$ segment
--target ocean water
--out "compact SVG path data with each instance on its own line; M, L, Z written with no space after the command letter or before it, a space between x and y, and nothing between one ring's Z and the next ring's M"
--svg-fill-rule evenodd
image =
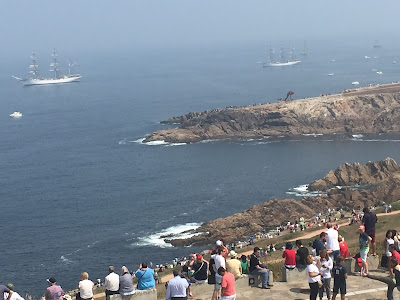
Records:
M400 136L387 135L375 136L357 135L343 139L327 136L312 135L296 138L268 138L244 141L212 141L193 144L140 143L147 134L166 127L158 122L170 117L193 111L201 111L235 105L271 102L285 97L288 90L294 90L294 99L336 92L353 87L350 82L359 81L361 86L398 81L400 73L400 45L389 44L380 49L373 49L369 41L331 41L327 42L309 41L309 56L300 57L302 64L283 68L263 68L257 62L266 60L268 49L265 44L226 45L114 53L80 54L80 70L84 76L81 82L63 85L22 87L11 75L23 76L30 61L27 57L15 58L2 63L0 70L0 196L3 214L0 226L3 239L0 261L2 283L13 282L20 293L30 292L41 296L47 286L46 278L55 277L65 290L75 288L81 272L88 271L91 279L104 278L109 264L119 268L123 265L134 271L141 262L165 263L176 257L184 256L208 247L174 248L164 242L160 236L167 234L179 235L184 230L195 228L205 221L230 215L274 197L299 197L305 193L304 185L316 179L345 162L379 160L389 157L399 160ZM9 118L9 114L17 110L24 114L20 119ZM42 53L39 58L43 67L49 59ZM298 48L302 48L303 41L299 41Z

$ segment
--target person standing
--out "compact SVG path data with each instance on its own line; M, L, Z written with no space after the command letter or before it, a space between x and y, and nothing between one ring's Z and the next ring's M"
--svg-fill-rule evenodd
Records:
M177 269L173 269L173 274L174 278L170 280L169 281L167 287L166 296L166 300L185 300L187 299L187 295L186 291L189 286L189 284L186 279L185 279L180 276L180 271Z
M250 266L249 268L250 274L257 275L262 275L262 288L265 289L270 289L273 285L270 284L269 279L269 270L266 265L261 264L259 260L260 254L261 252L259 247L254 247L254 249L253 253L250 258Z
M362 221L365 227L365 231L371 238L372 251L374 256L376 256L376 250L375 231L375 224L376 224L378 220L376 214L372 212L371 213L367 206L363 209L364 215Z
M232 258L226 261L226 271L233 274L236 280L237 279L242 275L242 269L240 261L237 258L237 253L233 250L231 250L228 255L229 256Z
M154 272L150 267L149 269L146 262L142 262L142 264L140 264L139 268L134 274L137 279L138 282L137 287L138 290L143 290L155 288Z
M119 275L115 273L115 270L113 266L109 266L108 271L109 269L109 273L105 278L104 283L106 290L105 289L106 300L109 300L110 298L109 296L111 295L118 294L119 286Z
M367 276L368 274L368 270L367 257L369 250L369 245L372 239L365 231L365 226L360 224L359 228L359 232L360 232L359 238L360 256L362 261L361 276Z
M222 267L218 269L218 274L222 277L221 286L221 292L222 298L221 296L220 300L235 300L236 298L235 283L235 278L233 274L229 272L228 272L223 268Z
M323 286L319 289L319 298L322 299L324 290L325 290L328 299L332 298L331 297L331 284L330 286L331 280L331 272L333 268L333 263L332 258L328 255L327 250L321 250L320 255L321 268L320 268Z
M328 223L327 226L328 230L326 232L327 236L326 237L326 248L328 251L329 255L332 259L332 261L336 262L336 258L340 255L340 248L338 238L338 231L334 229L331 223Z
M93 299L93 290L94 284L91 280L87 279L89 278L89 274L87 272L83 272L80 277L80 281L78 285L79 292L80 294L80 298L83 300L89 300Z
M321 280L321 273L317 266L314 263L314 258L312 255L308 255L307 258L307 271L308 281L310 289L310 300L316 300L319 290L319 283Z
M62 300L63 293L64 293L62 289L59 285L56 285L56 279L53 277L49 278L51 279L47 279L48 285L50 286L46 289L45 298L47 300Z
M340 256L337 258L338 262L333 268L334 283L332 300L336 300L336 295L340 292L341 296L341 300L345 299L346 290L346 286L347 272L346 268L342 265L344 261L344 257Z
M203 283L204 283L207 281L208 273L208 262L205 260L204 260L202 255L201 254L197 254L195 263L193 264L193 268L194 274L193 272L192 278L194 278L196 284Z
M215 282L214 291L212 297L213 300L215 300L219 298L220 294L222 277L218 274L218 269L222 266L225 270L226 268L225 258L223 255L225 254L225 250L222 246L218 246L217 251L218 252L210 257L214 259L215 265L214 263L213 267L215 274Z

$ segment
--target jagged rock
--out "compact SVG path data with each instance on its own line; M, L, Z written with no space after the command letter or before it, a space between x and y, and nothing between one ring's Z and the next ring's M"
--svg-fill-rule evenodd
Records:
M230 138L245 138L284 135L295 135L315 133L329 134L338 133L350 135L354 133L384 133L400 132L400 83L367 87L340 94L303 99L287 102L282 102L243 107L231 107L223 110L219 109L198 113L192 112L183 116L170 118L164 123L180 123L180 128L163 130L152 133L145 141L165 140L166 135L169 142L196 142L200 140Z
M176 239L170 241L173 246L203 245L213 243L217 240L222 238L227 242L236 241L272 226L278 226L284 222L297 220L301 217L310 218L318 213L330 208L349 210L354 209L361 209L366 206L374 206L384 203L391 203L400 200L400 178L399 173L400 167L391 157L382 161L370 162L365 165L360 165L359 163L347 164L338 167L335 172L330 171L325 178L314 182L323 182L326 186L337 178L337 182L342 185L351 185L351 183L364 184L375 184L364 189L355 189L350 187L342 188L332 188L328 190L327 194L314 197L305 197L300 200L290 199L272 199L262 204L254 205L247 210L227 217L206 222L195 231L200 234L187 239Z
M396 173L400 172L400 167L392 158L386 158L385 160L377 162L368 162L365 166L358 163L350 164L346 163L340 166L334 171L329 171L325 177L309 184L308 190L313 191L325 191L336 186L347 186L360 185L377 184L399 174Z

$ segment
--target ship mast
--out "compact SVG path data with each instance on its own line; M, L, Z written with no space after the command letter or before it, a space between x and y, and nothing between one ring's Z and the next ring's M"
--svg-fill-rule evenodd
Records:
M32 53L31 57L32 61L32 63L33 64L29 65L29 69L32 69L29 72L31 75L32 73L35 79L38 78L38 69L37 58L35 53Z
M52 72L54 72L54 79L57 79L58 78L57 73L59 71L58 67L58 63L56 49L53 49L53 55L52 53L53 58L53 62L50 64L50 68L51 67L53 68L49 70Z

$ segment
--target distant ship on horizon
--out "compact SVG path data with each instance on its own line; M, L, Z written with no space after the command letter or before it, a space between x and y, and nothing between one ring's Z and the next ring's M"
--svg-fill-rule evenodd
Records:
M37 58L35 53L31 54L32 63L29 67L30 71L28 72L34 76L31 78L20 78L12 75L12 77L22 82L25 86L34 85L43 85L52 84L67 83L77 81L82 78L82 74L71 74L71 70L74 65L76 65L76 62L74 63L69 62L68 67L69 70L67 75L60 75L59 70L59 64L56 50L54 49L52 54L53 60L49 67L51 67L50 72L53 72L54 76L51 78L45 78L39 77L38 68Z
M294 65L300 63L301 61L295 58L293 45L290 53L290 59L285 59L284 49L282 48L281 47L280 56L280 61L276 61L275 58L274 48L270 48L269 63L268 61L265 65L264 63L264 67L273 66L271 67L287 66Z

